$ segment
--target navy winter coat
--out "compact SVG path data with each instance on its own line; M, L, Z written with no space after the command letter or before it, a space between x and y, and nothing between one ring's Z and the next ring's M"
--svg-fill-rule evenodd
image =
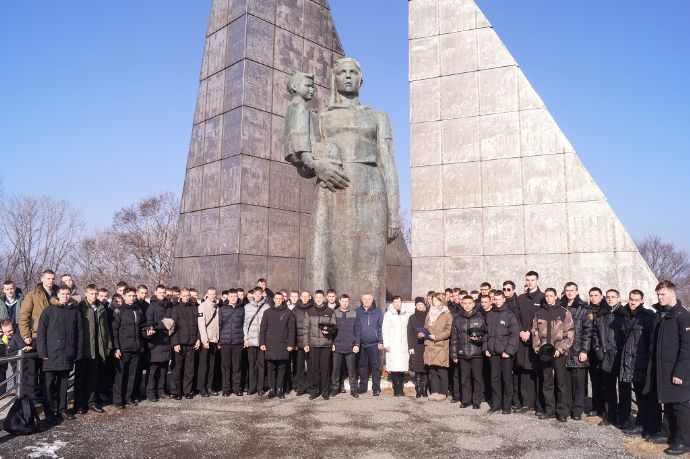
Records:
M37 333L37 349L39 358L47 358L43 363L43 371L58 371L71 370L76 360L81 359L82 339L81 315L75 304L60 304L53 298L50 305L43 312L39 321Z
M334 339L335 353L348 354L353 352L353 347L361 345L361 326L359 318L357 316L357 311L350 309L344 312L340 308L336 308L333 315L335 318L338 329Z
M244 343L244 335L243 328L245 316L245 307L239 302L235 305L225 305L220 308L218 313L219 319L219 345L236 345Z
M361 306L356 309L356 314L360 321L361 331L361 347L365 348L377 345L383 343L382 327L383 321L383 313L374 302L368 310Z

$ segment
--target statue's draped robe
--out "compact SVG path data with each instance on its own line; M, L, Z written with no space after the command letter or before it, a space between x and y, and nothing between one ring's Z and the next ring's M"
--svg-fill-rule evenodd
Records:
M310 290L333 288L339 293L346 293L356 302L360 300L362 294L370 292L381 306L385 300L385 256L390 218L397 226L398 212L398 191L397 174L394 163L390 122L386 114L360 105L354 107L330 106L317 115L313 134L317 142L334 143L339 147L344 172L350 180L349 187L332 192L317 185L312 216L312 234L307 254L305 287Z

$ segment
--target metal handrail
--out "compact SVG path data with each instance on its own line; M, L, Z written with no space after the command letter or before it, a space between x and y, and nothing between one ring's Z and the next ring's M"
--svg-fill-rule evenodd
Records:
M17 354L12 356L2 357L0 359L0 364L4 364L14 362L19 362L10 377L1 382L0 385L13 380L13 386L7 388L3 394L0 394L3 397L12 391L14 391L14 395L0 408L0 413L6 409L22 396L22 385L24 369L22 362L24 359L35 358L36 352L33 350L29 351L19 350Z

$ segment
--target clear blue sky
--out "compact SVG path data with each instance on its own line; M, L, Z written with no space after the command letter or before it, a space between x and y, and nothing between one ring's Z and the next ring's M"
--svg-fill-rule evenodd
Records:
M0 176L5 194L48 194L73 201L93 227L109 224L113 211L150 194L165 191L181 192L210 0L122 0L117 2L21 0L0 1ZM690 195L690 90L687 83L690 73L690 3L686 0L644 1L640 0L559 2L543 0L504 1L480 0L479 4L557 120L628 230L637 239L650 232L690 250L690 219L683 201ZM409 207L409 152L407 60L407 1L331 0L334 18L347 53L361 61L365 74L363 102L389 112L393 120L404 207Z

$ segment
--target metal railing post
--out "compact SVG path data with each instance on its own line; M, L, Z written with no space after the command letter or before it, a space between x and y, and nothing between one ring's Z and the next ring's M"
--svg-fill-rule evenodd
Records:
M24 361L23 357L24 351L20 349L18 353L19 360L17 362L17 369L16 374L18 377L18 383L15 379L15 390L17 398L21 398L23 392L22 388L24 381Z

